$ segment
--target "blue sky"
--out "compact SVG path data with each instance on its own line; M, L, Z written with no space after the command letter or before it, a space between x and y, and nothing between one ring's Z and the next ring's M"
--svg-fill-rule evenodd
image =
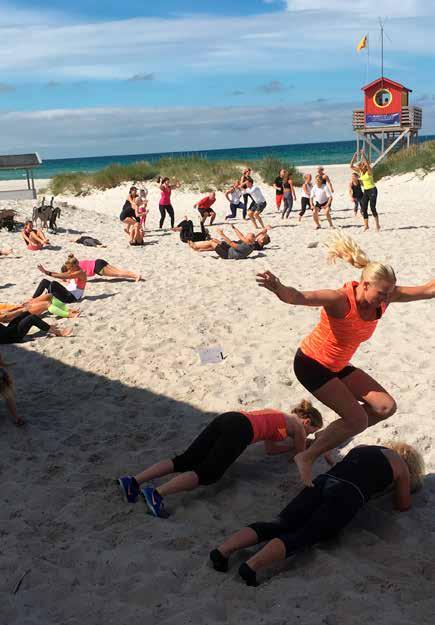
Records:
M328 0L245 0L159 1L136 0L95 2L23 1L0 1L0 153L38 150L45 157L115 154L264 145L352 139L351 110L362 103L360 88L366 81L366 52L356 54L355 47L361 36L369 32L370 50L369 80L378 77L380 62L378 16L387 17L386 28L389 38L385 43L385 74L413 89L412 102L424 106L424 133L435 133L435 78L432 44L435 37L435 3L421 0Z

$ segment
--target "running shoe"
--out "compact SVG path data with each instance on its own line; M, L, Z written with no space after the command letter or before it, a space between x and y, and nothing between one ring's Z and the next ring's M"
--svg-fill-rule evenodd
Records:
M139 486L135 479L131 476L125 476L121 477L117 480L123 494L125 500L129 503L134 503L137 501L140 490Z
M169 516L164 507L163 499L154 487L148 486L149 487L144 487L141 491L147 505L152 514L156 517L162 518L166 518Z

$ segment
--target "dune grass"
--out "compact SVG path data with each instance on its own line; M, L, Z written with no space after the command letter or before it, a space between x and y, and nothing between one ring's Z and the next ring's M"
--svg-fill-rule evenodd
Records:
M413 171L420 170L426 173L435 169L435 141L426 141L418 146L413 146L402 149L388 157L374 168L374 175L376 181L386 176L398 175Z
M229 187L234 181L239 179L245 164L229 160L212 160L199 156L189 156L187 157L164 157L152 163L144 161L124 165L120 164L113 164L93 173L76 172L59 174L53 178L50 188L54 195L63 194L84 195L90 193L92 189L103 190L116 187L122 183L129 182L149 181L161 176L174 177L187 187L204 192L210 189L223 191ZM250 163L253 169L267 184L272 184L280 169L284 168L292 173L294 184L301 184L302 176L293 165L272 157L267 157Z

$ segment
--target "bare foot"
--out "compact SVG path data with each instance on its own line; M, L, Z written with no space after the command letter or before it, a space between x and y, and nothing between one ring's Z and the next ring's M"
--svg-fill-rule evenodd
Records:
M56 326L51 326L49 331L55 336L60 337L67 337L71 335L73 330L71 329L73 328L59 328Z
M79 317L80 313L81 313L80 309L71 309L69 312L69 316L70 318L74 318Z
M294 460L298 468L301 479L305 486L309 487L313 487L312 478L312 463L306 459L304 451L295 455Z
M135 279L135 282L138 282L142 280L142 279L141 275L137 275Z
M26 425L26 421L22 418L18 416L15 418L15 422L14 422L17 427L20 427Z

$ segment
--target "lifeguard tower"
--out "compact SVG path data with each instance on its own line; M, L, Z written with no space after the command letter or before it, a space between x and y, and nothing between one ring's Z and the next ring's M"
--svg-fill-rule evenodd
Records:
M416 106L409 106L409 97L410 89L401 84L382 76L362 88L364 95L364 109L353 110L353 127L356 134L358 159L363 150L372 166L380 162L386 155L396 148L418 144L418 132L422 125L422 109Z

